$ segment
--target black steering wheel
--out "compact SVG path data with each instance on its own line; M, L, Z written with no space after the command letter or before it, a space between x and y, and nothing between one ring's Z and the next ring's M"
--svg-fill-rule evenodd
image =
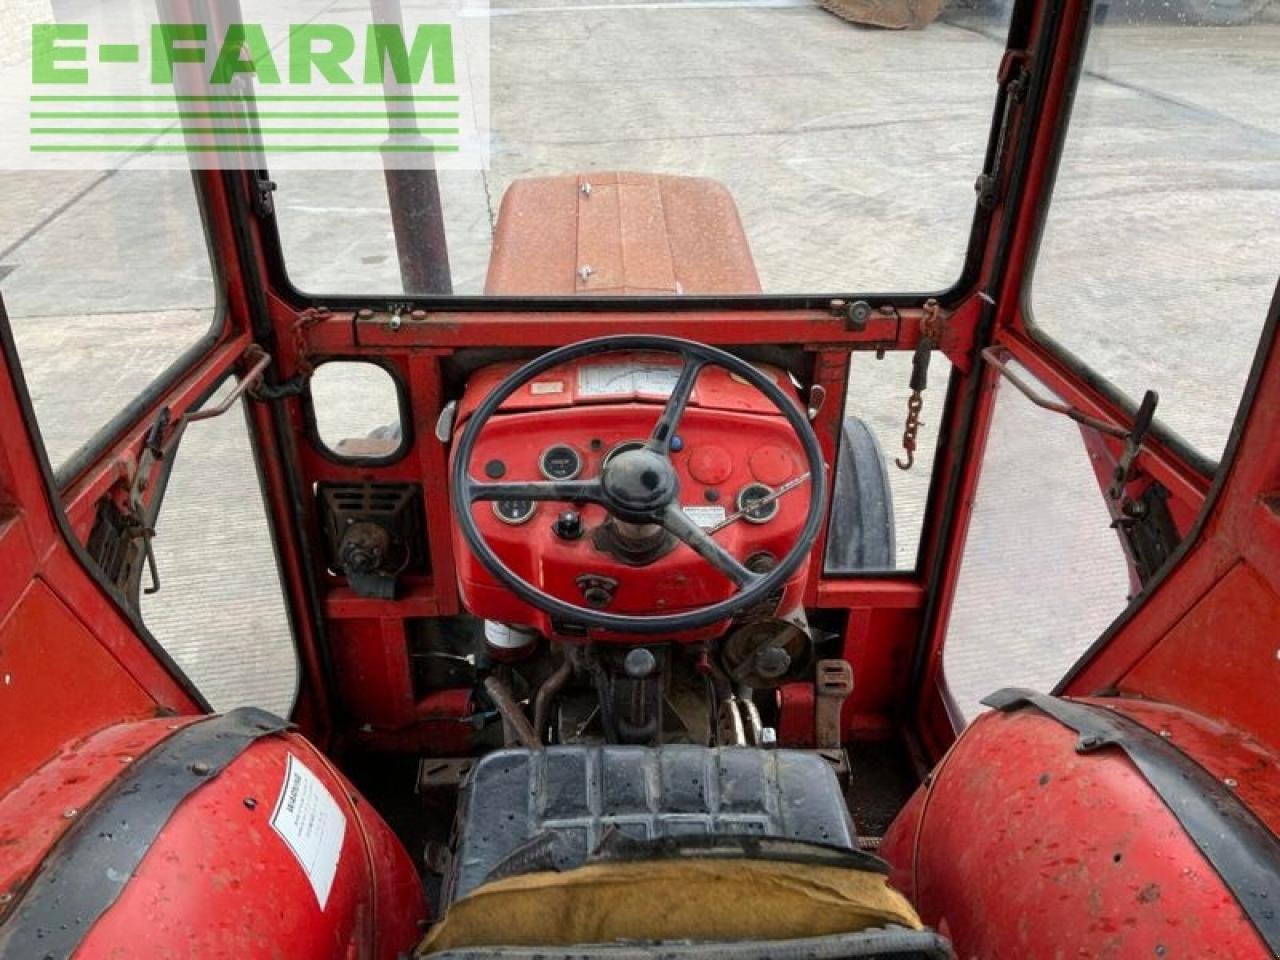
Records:
M650 634L685 631L716 623L754 606L780 588L804 561L820 529L825 503L825 470L820 445L803 411L774 381L732 354L700 343L672 337L645 335L617 335L582 341L549 352L518 369L497 384L470 417L458 441L451 477L451 505L462 535L482 564L505 586L528 604L570 623L624 633ZM701 370L719 365L757 388L782 413L799 438L808 463L810 501L803 529L789 552L766 574L749 570L687 516L680 505L678 477L671 459L671 442ZM570 604L537 588L507 567L482 537L471 510L474 502L500 500L558 501L600 504L613 516L630 523L659 524L722 573L738 588L726 599L683 612L655 615L615 614ZM643 446L621 451L609 460L597 478L579 481L483 482L471 478L469 464L478 438L492 415L521 387L549 369L581 358L623 351L667 352L681 357L684 365L652 432Z

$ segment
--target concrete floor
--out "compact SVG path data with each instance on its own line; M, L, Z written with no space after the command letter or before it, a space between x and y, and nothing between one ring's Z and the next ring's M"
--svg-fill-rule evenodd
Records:
M959 272L990 115L1002 26L995 17L957 12L918 34L851 27L804 0L537 3L491 8L493 169L442 175L455 287L462 293L481 289L497 203L511 179L531 174L615 168L712 176L726 183L736 198L768 291L944 288ZM1205 30L1160 22L1114 23L1096 31L1031 299L1040 324L1130 393L1160 388L1164 421L1213 457L1221 450L1280 264L1280 25ZM0 282L52 459L61 463L144 384L206 330L214 301L185 176L131 173L126 165L113 173L0 175ZM945 668L953 691L967 713L988 690L1010 682L1046 688L1123 606L1128 586L1120 551L1073 425L1003 392L951 627ZM226 417L187 436L157 540L164 589L143 607L149 625L220 708L247 701L286 709L294 684L286 631L240 420ZM355 173L281 172L278 205L287 258L298 285L320 292L399 290L385 195L380 176ZM869 421L891 458L900 446L909 358L859 356L851 384L849 411ZM891 470L899 529L899 567L913 564L944 380L936 362L921 432L926 451L911 474Z

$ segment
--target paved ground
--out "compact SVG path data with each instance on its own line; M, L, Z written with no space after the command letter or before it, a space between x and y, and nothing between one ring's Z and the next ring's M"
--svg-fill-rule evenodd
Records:
M942 288L958 274L989 120L1000 24L990 16L959 12L919 33L888 33L849 26L804 0L565 3L539 0L492 9L494 167L486 174L448 174L443 183L456 288L469 293L482 285L496 204L512 178L537 173L619 168L714 176L736 196L767 290ZM1200 30L1161 22L1117 23L1096 31L1032 299L1042 325L1132 393L1158 386L1167 422L1211 455L1222 447L1280 259L1280 25ZM185 178L129 173L7 174L0 178L0 281L53 460L60 462L206 327L214 294L200 262ZM949 643L946 670L966 711L988 690L1007 681L1047 687L1124 604L1128 579L1074 427L1007 392L1002 395ZM165 588L144 608L148 623L221 707L248 700L282 708L293 688L272 566L239 419L223 418L188 435L157 541ZM376 175L292 173L278 175L281 225L294 279L312 290L397 290L385 191ZM858 357L849 409L870 422L891 457L900 443L908 357ZM899 526L899 565L911 566L931 458L927 452L911 475L892 471ZM922 436L932 440L943 379L936 365Z

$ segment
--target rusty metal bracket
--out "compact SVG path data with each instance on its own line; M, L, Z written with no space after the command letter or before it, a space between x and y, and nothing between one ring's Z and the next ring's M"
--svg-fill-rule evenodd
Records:
M1045 398L1008 366L1007 362L998 355L1002 348L991 345L980 352L983 360L997 371L1036 406L1068 417L1076 422L1105 434L1125 441L1125 448L1118 462L1107 494L1114 501L1123 499L1124 487L1134 478L1134 464L1153 421L1159 398L1157 391L1147 390L1135 416L1133 426L1128 429L1090 415L1064 402Z
M292 327L292 343L296 360L296 373L279 384L267 384L263 378L249 391L249 397L261 403L302 395L314 371L314 365L311 361L307 336L307 331L317 323L332 316L332 312L326 307L310 307L299 314Z

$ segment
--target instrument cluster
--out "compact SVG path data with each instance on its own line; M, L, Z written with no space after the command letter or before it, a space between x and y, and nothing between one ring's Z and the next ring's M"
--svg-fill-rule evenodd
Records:
M747 567L763 573L790 549L802 528L810 497L803 451L785 419L752 386L711 367L700 378L670 448L679 483L679 502L684 513ZM509 499L477 502L471 507L479 530L505 565L538 588L573 605L630 614L668 613L697 607L732 596L734 589L723 574L659 528L623 524L597 504ZM477 439L469 472L478 482L575 481L596 477L611 458L645 440L661 412L667 394L633 389L634 377L613 393L572 390L568 386L618 381L599 371L570 370L530 386L508 400ZM578 635L571 624L559 623L505 591L476 559L460 536L455 538L459 585L465 607L479 617L539 630L549 636L572 640ZM472 411L498 371L476 373L460 405L460 419ZM797 602L806 570L802 567L777 602L781 608ZM782 371L769 371L781 382L789 383ZM643 368L653 381L654 363Z

